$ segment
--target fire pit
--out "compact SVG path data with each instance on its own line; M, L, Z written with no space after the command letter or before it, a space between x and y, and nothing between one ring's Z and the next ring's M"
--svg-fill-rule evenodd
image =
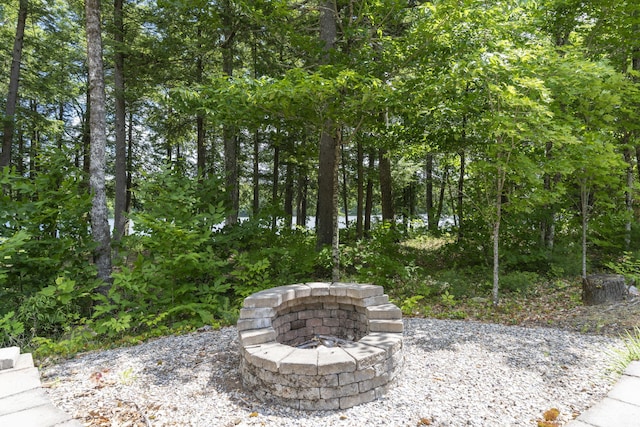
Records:
M253 391L258 398L298 409L313 410L343 409L374 400L384 394L402 367L402 315L398 307L390 303L381 286L349 283L307 283L273 288L256 293L246 298L237 324L241 351L241 374L245 387Z

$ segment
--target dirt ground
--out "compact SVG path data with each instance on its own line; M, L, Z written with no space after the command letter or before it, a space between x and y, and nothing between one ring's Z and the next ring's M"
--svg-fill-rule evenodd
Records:
M589 306L582 305L550 313L545 321L545 325L568 329L583 333L591 333L615 336L625 335L628 332L633 332L634 328L640 328L640 298L636 297L625 301ZM523 325L529 323L524 320Z

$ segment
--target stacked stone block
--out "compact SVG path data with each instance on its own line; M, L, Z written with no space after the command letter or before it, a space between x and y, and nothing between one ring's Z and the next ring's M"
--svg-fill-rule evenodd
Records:
M313 410L343 409L374 400L384 394L403 366L402 337L403 328L401 312L396 306L390 303L381 286L347 283L307 283L274 288L256 293L246 298L237 323L241 350L241 373L244 385L260 398L298 409ZM299 348L295 347L317 335L329 335L352 341L335 347Z

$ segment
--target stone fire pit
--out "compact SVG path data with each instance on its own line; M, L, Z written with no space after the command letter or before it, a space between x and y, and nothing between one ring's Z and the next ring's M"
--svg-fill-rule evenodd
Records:
M273 288L256 293L246 298L237 323L241 357L241 374L244 385L260 399L303 410L322 410L343 409L374 400L384 394L403 365L402 344L403 323L400 309L389 302L381 286L349 283L307 283Z

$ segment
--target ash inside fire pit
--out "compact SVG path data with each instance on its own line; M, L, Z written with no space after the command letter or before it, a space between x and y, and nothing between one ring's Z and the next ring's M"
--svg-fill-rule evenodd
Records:
M354 342L351 340L346 340L338 338L333 336L321 335L315 335L313 338L298 345L295 346L298 348L305 348L309 349L313 348L317 348L321 346L328 348L339 346L341 347Z
M258 292L245 299L237 326L241 350L241 373L244 385L255 393L258 398L300 409L317 410L342 409L373 400L383 395L402 367L402 317L399 308L389 302L381 286L346 283L308 283L280 287Z

